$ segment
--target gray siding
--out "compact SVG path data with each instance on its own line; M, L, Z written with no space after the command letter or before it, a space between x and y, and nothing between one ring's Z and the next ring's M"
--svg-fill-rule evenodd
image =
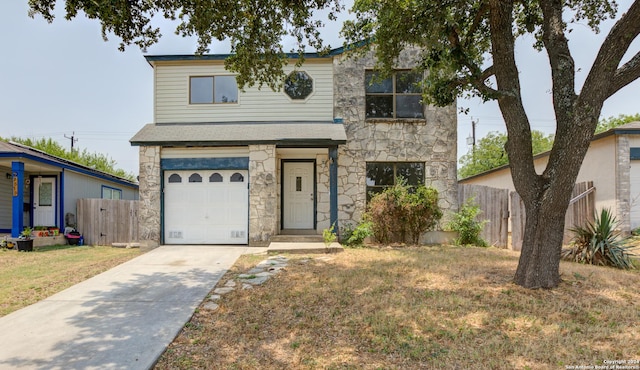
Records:
M122 185L117 183L91 177L78 173L70 171L65 171L64 180L64 210L65 214L69 212L77 214L76 208L77 200L85 198L102 198L102 185L122 190L122 200L138 200L138 192L136 189Z

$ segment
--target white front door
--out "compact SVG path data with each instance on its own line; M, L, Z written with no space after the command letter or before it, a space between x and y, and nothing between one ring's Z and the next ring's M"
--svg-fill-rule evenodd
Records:
M315 198L314 189L314 162L283 162L283 229L314 229L314 202Z
M34 181L33 218L34 226L55 226L55 198L56 200L55 178L35 178Z

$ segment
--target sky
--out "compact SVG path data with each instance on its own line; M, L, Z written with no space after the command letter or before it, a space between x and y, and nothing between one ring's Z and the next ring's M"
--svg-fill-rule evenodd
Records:
M0 8L0 48L2 55L0 62L0 137L51 138L70 149L72 135L75 139L74 148L105 154L117 162L117 167L138 175L138 148L130 146L129 139L146 124L153 121L153 72L143 55L189 54L196 50L195 39L185 39L174 34L175 24L159 21L163 36L158 44L144 52L135 46L129 46L125 52L118 51L119 40L113 35L107 43L102 40L99 23L82 17L67 22L63 17L63 3L58 1L56 20L51 25L37 15L34 19L28 17L28 0L2 1ZM523 87L523 100L533 128L548 133L554 133L555 124L550 95L551 84L547 56L532 49L533 39L520 39L516 49ZM459 99L457 107L469 109L468 114L458 114L458 157L468 152L467 138L471 136L471 121L477 121L476 141L491 131L506 131L497 103L474 100ZM570 46L579 71L576 77L579 88L591 66L600 44L614 21L610 21L602 25L600 34L595 34L584 24L574 25L570 38ZM640 113L640 81L635 81L605 102L601 117ZM323 38L334 48L343 44L338 36L339 24L333 24L322 30ZM211 53L228 53L228 43L211 45ZM619 1L619 15L629 7L631 0ZM626 60L640 49L640 41L636 39Z

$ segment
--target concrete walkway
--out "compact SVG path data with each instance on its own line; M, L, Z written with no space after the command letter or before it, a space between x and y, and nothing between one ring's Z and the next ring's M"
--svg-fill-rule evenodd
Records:
M210 291L241 254L257 252L256 248L219 246L162 246L35 304L0 318L0 369L147 369L154 365L158 358L172 341Z

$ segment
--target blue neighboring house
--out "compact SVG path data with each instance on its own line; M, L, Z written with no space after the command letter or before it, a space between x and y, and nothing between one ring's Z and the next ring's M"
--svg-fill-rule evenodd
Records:
M0 141L0 233L10 234L17 238L25 226L56 226L63 230L70 215L75 219L76 213L76 204L78 199L91 198L138 200L138 183L84 166L17 143Z

